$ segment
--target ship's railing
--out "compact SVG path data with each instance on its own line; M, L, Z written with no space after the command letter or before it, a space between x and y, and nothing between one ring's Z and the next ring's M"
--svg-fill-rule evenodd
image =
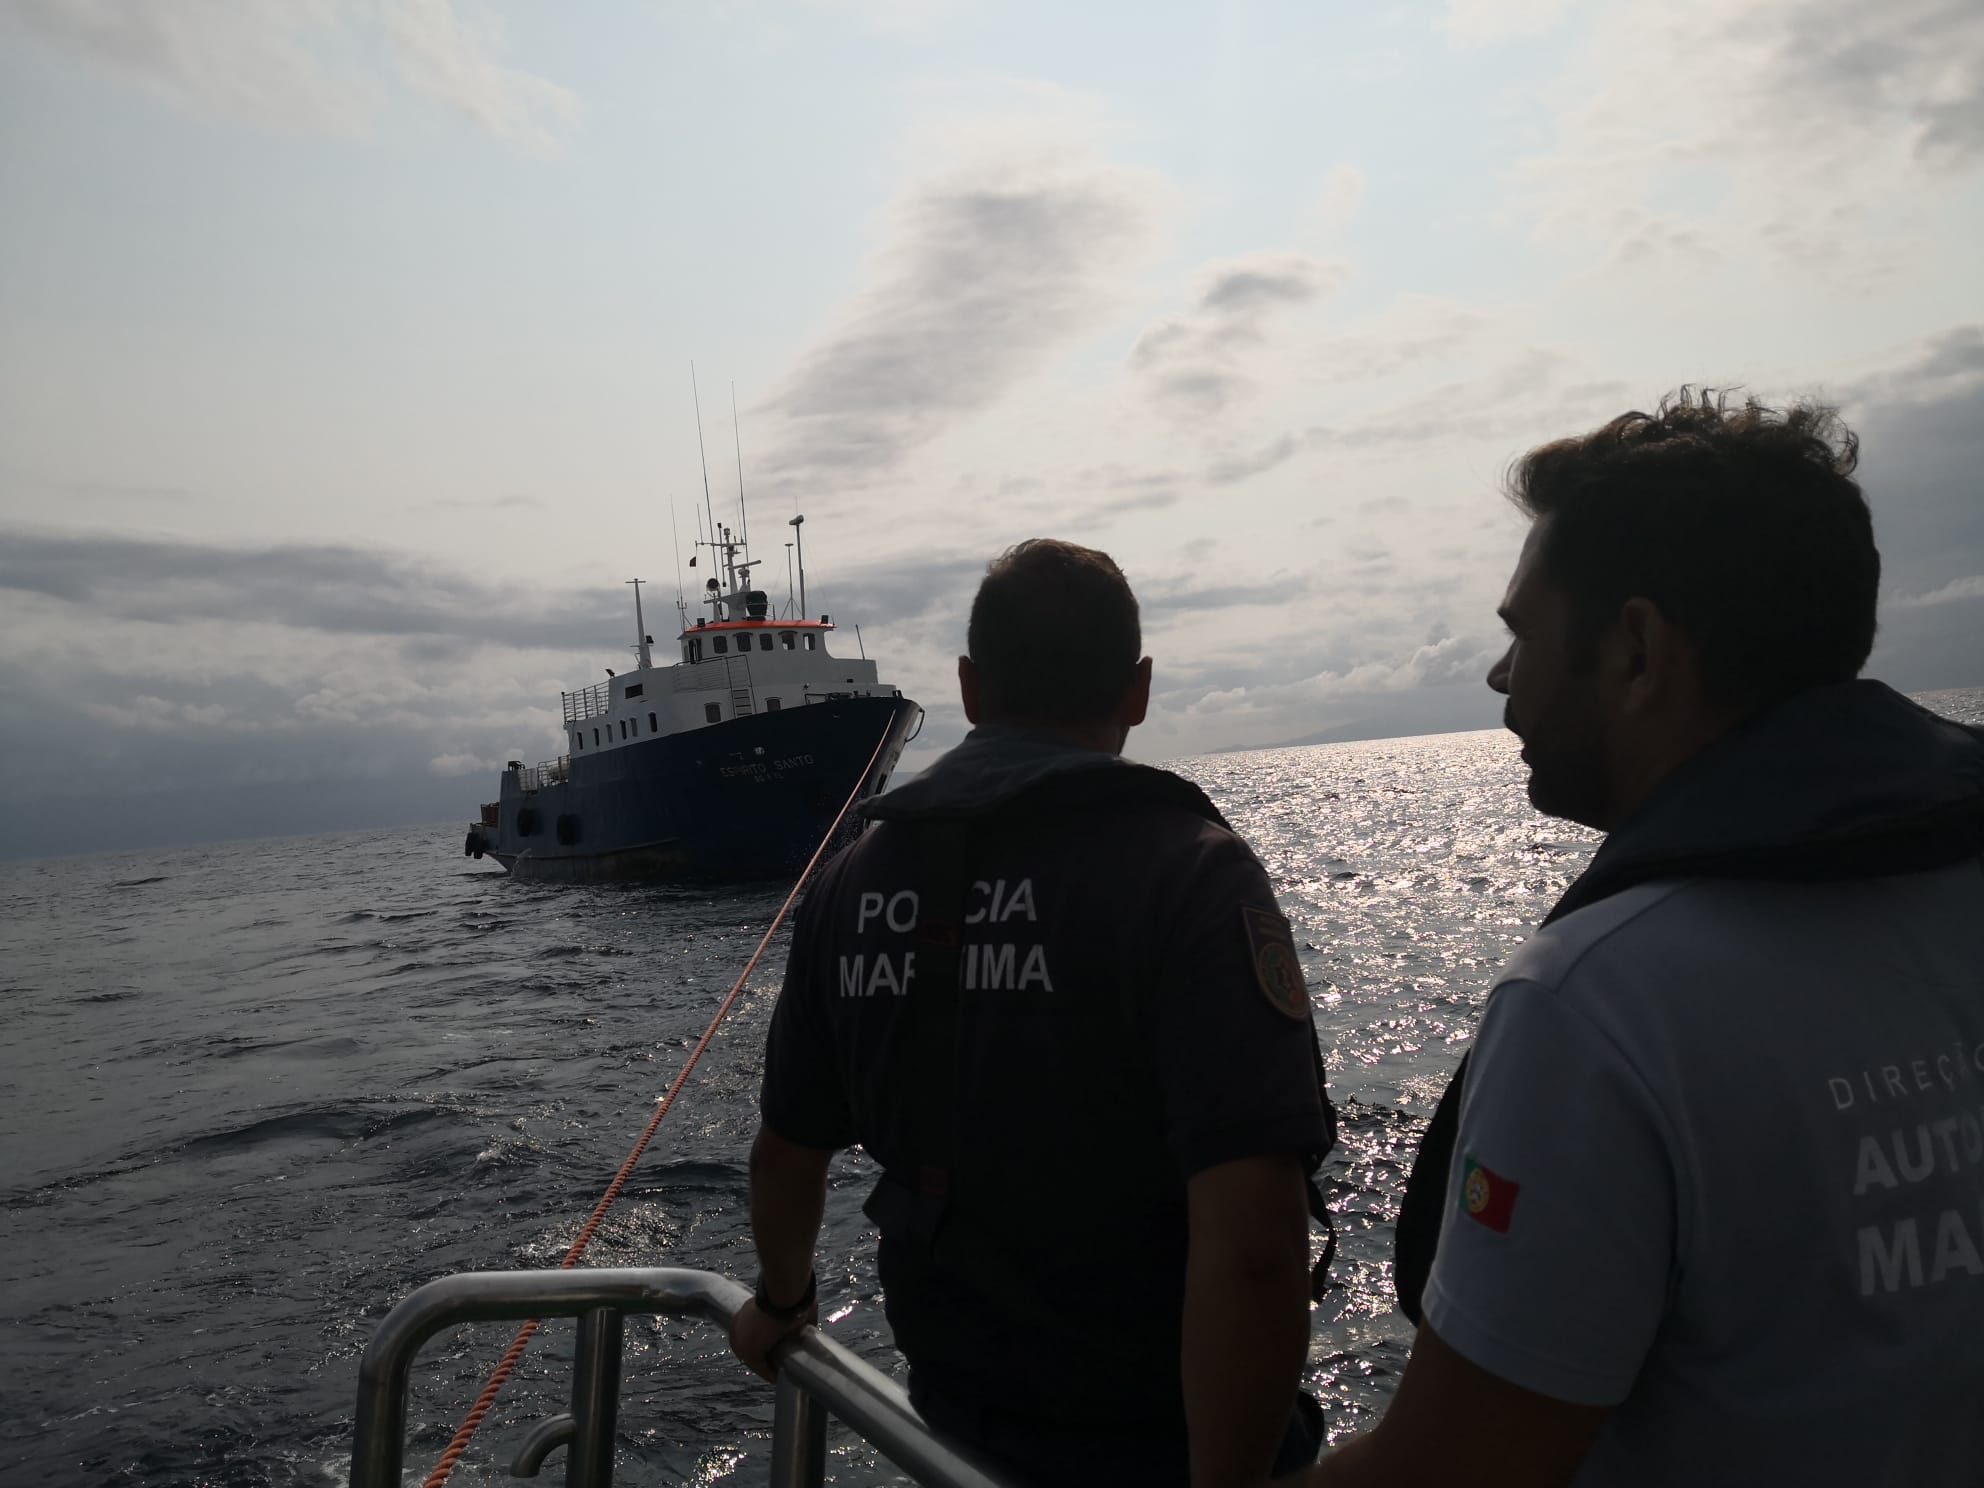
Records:
M555 760L520 768L518 772L518 788L524 792L532 792L565 782L569 775L570 756L561 756Z
M711 1272L678 1268L622 1268L588 1270L463 1273L430 1282L399 1303L380 1325L361 1357L350 1488L402 1488L408 1378L416 1352L436 1333L461 1324L530 1317L579 1319L570 1412L540 1423L524 1441L511 1467L512 1476L535 1476L554 1449L565 1445L567 1488L610 1488L618 1417L622 1322L627 1315L691 1314L726 1326L750 1294L734 1280ZM815 1488L824 1482L826 1412L830 1411L926 1488L1002 1488L999 1482L930 1430L895 1383L817 1330L807 1329L781 1350L774 1405L770 1482L774 1488Z
M569 724L609 713L611 698L610 683L600 683L577 691L561 693L565 723Z

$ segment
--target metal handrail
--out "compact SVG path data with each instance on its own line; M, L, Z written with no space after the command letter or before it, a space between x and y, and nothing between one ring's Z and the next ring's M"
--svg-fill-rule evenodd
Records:
M553 760L522 768L517 771L519 791L528 793L563 783L569 778L570 755L565 755Z
M383 1321L361 1356L350 1488L401 1488L409 1374L414 1356L434 1334L458 1324L535 1317L580 1317L572 1414L537 1428L518 1459L518 1468L532 1474L550 1449L567 1444L567 1488L610 1488L623 1318L628 1315L689 1314L726 1325L751 1295L742 1285L717 1273L683 1268L605 1268L568 1270L462 1273L427 1283L398 1304ZM825 1476L823 1405L919 1483L931 1488L1001 1488L1000 1482L931 1430L896 1383L811 1327L781 1347L773 1432L771 1481L775 1488L817 1488Z
M561 692L564 720L568 724L607 714L611 706L611 689L609 683L597 683L587 687L567 692Z

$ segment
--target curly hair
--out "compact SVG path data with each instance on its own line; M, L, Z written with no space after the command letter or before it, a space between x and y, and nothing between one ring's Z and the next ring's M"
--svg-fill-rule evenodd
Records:
M1571 598L1573 652L1588 665L1600 636L1629 598L1645 597L1690 638L1698 654L1705 694L1719 705L1757 708L1812 687L1851 680L1863 667L1874 641L1880 564L1867 503L1855 478L1859 441L1827 404L1799 403L1782 412L1720 390L1683 388L1661 400L1656 413L1629 412L1588 434L1539 446L1517 461L1508 481L1510 499L1534 519L1550 518L1539 553L1542 574Z
M1011 547L990 563L970 611L967 646L980 675L986 706L1003 719L1082 724L1106 715L1122 701L1142 652L1138 603L1120 569L1106 553L1059 540L1034 538Z

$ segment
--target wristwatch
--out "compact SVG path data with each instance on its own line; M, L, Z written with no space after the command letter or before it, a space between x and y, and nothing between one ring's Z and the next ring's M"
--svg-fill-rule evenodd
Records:
M790 1322L803 1316L814 1304L817 1294L817 1272L809 1272L808 1282L802 1295L791 1304L779 1305L771 1301L767 1291L764 1275L760 1271L754 1291L754 1300L761 1313L777 1322Z

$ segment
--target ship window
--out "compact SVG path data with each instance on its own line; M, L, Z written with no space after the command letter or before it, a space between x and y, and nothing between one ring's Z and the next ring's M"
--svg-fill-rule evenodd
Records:
M772 636L768 633L761 633L759 637L759 650L767 652L773 650L774 644Z
M795 637L794 632L788 630L780 632L779 640L781 648L785 650L795 650Z
M705 704L705 716L707 722L714 723L720 720L720 705L715 702Z
M598 746L600 742L599 733L599 728L593 727L592 732L593 745Z
M623 694L625 698L630 699L642 696L644 692L644 683L635 683L627 686Z
M816 650L817 638L813 633L808 633L805 637L804 644L806 650Z
M575 751L584 749L582 732L575 731L573 735L573 740Z
M781 708L781 700L776 696L767 698L766 703L767 711L779 711Z
M657 714L649 711L648 718L651 734L658 733L658 729Z
M619 725L619 734L621 739L625 740L628 736L627 721L623 719L618 721Z
M718 635L712 638L712 646L715 653L724 654L728 651L726 637Z

